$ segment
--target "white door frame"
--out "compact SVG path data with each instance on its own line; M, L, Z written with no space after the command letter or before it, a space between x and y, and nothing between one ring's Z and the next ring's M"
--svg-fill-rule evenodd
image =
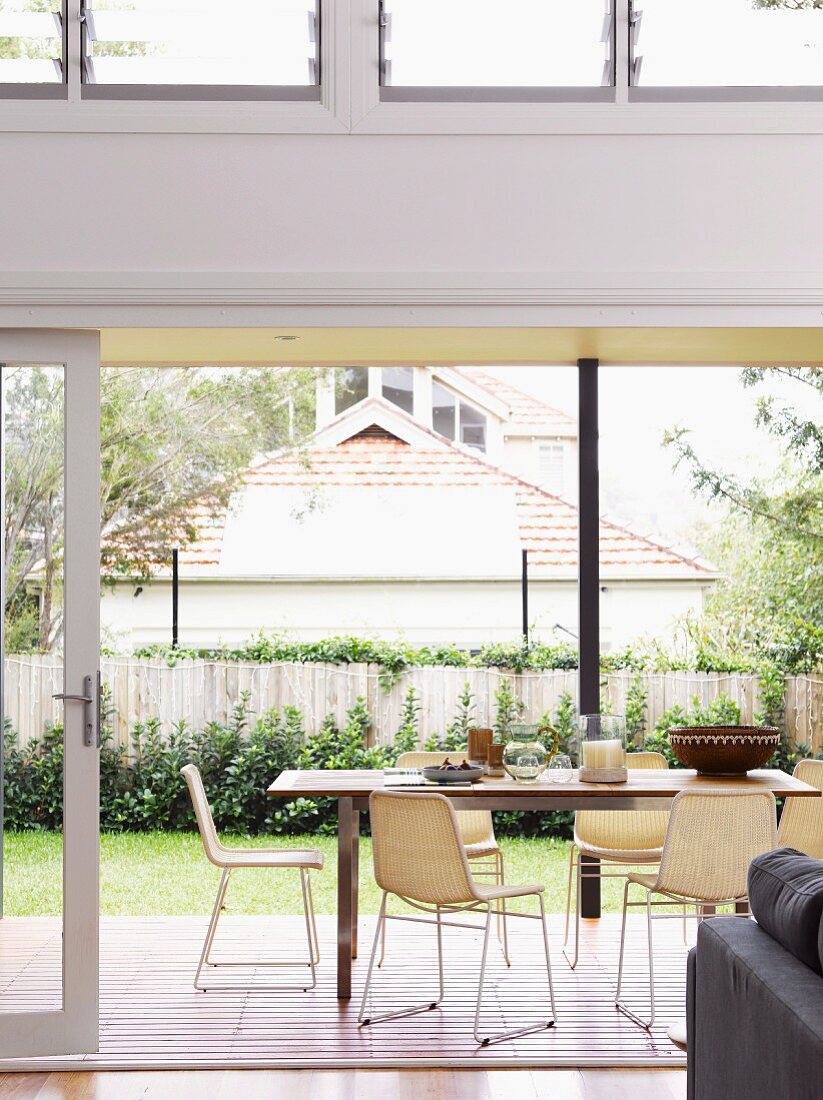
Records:
M64 801L62 1010L38 1012L0 1012L0 1059L97 1052L99 1041L99 752L93 737L91 746L85 743L85 706L67 703L64 715ZM85 677L91 675L95 684L99 661L99 554L99 333L0 330L0 361L65 365L64 467L65 521L64 585L64 692L83 695Z

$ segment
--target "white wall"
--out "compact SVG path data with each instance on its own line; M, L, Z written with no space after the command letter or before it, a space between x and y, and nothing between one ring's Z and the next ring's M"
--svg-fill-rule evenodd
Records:
M821 271L823 220L819 216L819 135L752 136L337 136L3 133L0 137L0 271L286 272L571 272L584 285L605 286L604 275L651 272L698 273L697 282L715 289L717 273L745 272L749 282L768 285L770 274Z
M205 646L245 641L258 632L285 633L297 640L314 640L333 635L350 633L405 640L416 645L452 642L472 649L486 642L517 641L521 633L520 585L515 581L480 582L358 583L300 581L283 583L199 582L181 584L179 617L181 645ZM668 638L676 617L702 606L703 587L693 582L635 582L608 583L601 594L601 641L604 649L624 645L644 634ZM101 613L105 642L122 651L144 643L171 642L171 595L168 581L146 584L136 598L134 585L122 583L104 592ZM533 581L530 586L529 620L538 635L548 639L556 623L577 633L577 583Z

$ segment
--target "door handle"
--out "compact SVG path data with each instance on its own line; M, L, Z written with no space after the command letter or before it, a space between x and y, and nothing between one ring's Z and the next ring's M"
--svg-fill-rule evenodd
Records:
M83 704L85 709L84 720L84 742L85 746L100 748L102 723L101 718L101 675L99 671L94 676L88 675L83 678L83 688L84 694L60 693L54 694L52 698L61 700L65 703L70 702L78 702Z

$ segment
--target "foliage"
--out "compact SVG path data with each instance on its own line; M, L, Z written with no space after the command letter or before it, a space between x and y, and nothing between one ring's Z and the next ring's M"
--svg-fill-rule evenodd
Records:
M682 766L672 751L667 735L669 729L676 726L740 725L740 706L725 694L721 694L704 706L697 695L692 697L690 710L686 711L678 704L664 712L656 722L653 730L647 734L643 746L644 750L661 752L666 757L671 767L678 767Z
M513 688L513 681L504 678L494 693L496 712L493 727L496 737L501 740L507 740L510 735L511 726L520 720L525 708L523 702L516 697Z
M559 752L567 754L576 753L577 725L577 706L571 693L565 690L560 697L551 723L554 727L558 734Z
M401 751L409 751L419 708L416 694L408 693L404 705L404 721L393 745L369 746L366 740L372 721L362 697L347 713L342 730L330 715L317 732L306 734L300 711L288 706L250 721L247 696L242 696L227 723L211 722L202 730L191 729L183 719L163 733L157 720L135 725L132 734L133 757L128 760L123 747L114 744L109 726L104 726L101 759L101 828L108 832L143 833L156 830L191 831L197 826L180 768L191 761L200 769L217 828L227 834L257 835L326 834L336 831L336 808L333 800L303 798L287 803L266 799L264 791L283 769L295 768L344 769L381 769L394 763ZM48 727L42 739L17 748L15 732L6 723L4 787L7 829L19 831L59 830L62 826L63 731L60 726ZM570 814L499 814L501 831L509 835L569 835ZM554 719L557 726L567 730L569 700ZM453 729L454 740L464 735L458 722ZM463 707L473 702L463 696Z
M642 676L636 675L627 689L624 708L627 733L632 740L641 739L646 732L646 716L648 705L647 695Z
M454 720L447 725L446 738L450 748L468 746L468 731L477 725L475 716L476 706L470 682L466 681L462 690L458 697L456 714Z
M823 568L823 367L747 368L740 377L745 388L761 387L772 376L791 381L799 396L795 406L761 395L756 404L755 424L780 444L784 459L770 478L741 479L706 463L695 450L684 427L668 432L664 440L674 453L675 467L682 466L689 474L695 494L722 508L724 519L704 538L704 549L724 574L709 596L703 618L686 624L692 647L714 664L777 663L787 672L805 672L823 668L823 585L819 584Z
M395 737L394 746L398 756L403 753L416 751L419 741L419 716L421 708L418 693L412 684L405 694L401 711L400 727Z
M108 576L146 577L171 560L171 548L184 547L198 538L198 525L224 509L256 454L296 444L312 430L313 372L301 369L195 369L111 368L101 372L101 508L102 568ZM62 606L58 595L63 544L63 371L47 367L19 367L10 371L4 393L6 434L5 499L5 546L8 571L5 612L20 647L46 651L57 645L62 627ZM39 621L26 637L20 637L28 589L34 583L41 592Z

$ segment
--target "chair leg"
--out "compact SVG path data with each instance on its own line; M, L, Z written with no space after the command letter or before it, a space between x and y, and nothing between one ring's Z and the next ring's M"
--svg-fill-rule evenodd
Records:
M388 921L384 920L382 923L381 938L381 948L380 957L377 963L378 969L382 968L385 957L386 947L386 932Z
M366 1026L383 1021L412 1015L425 1011L434 1010L444 999L444 973L441 914L438 906L437 911L437 934L439 995L437 1000L429 1001L407 1008L382 1014L378 1016L367 1016L366 1012L371 986L378 945L382 938L383 927L387 920L386 911L388 894L384 892L371 952L365 987L358 1017L358 1026Z
M564 944L563 953L572 971L576 968L579 958L580 924L580 918L583 864L578 851L575 872L575 899L574 932L575 941L573 958L569 958L565 944L568 940L569 910L571 891L572 865L570 861L569 883L567 901L566 940Z
M316 927L313 931L314 918L313 907L307 882L308 874L304 868L300 868L301 888L303 899L304 914L306 927L309 961L312 981L310 986L304 987L303 991L316 988L317 983L316 976L316 952L319 959L319 948L316 943Z
M572 882L575 865L575 859L576 845L572 842L569 852L569 868L567 890L567 899L563 949L568 945L570 918Z
M615 1005L618 1010L643 1029L649 1031L654 1024L656 1011L655 1006L655 989L653 951L652 916L652 891L647 890L646 899L648 963L650 999L650 1020L644 1020L627 1007L620 997L622 981L627 910L628 891L630 884L627 880L624 890L624 901L617 989L615 996Z
M544 899L542 894L538 895L540 908L541 926L543 940L548 982L552 1018L548 1026L553 1026L557 1018L555 1002L553 981L550 956Z
M257 992L316 988L316 966L321 960L311 888L310 874L306 868L300 868L304 915L308 945L308 957L306 961L290 959L282 960L223 960L212 962L210 956L232 869L224 867L215 902L194 980L194 988L205 992L209 987L201 983L201 974L204 967L218 968L233 967L280 967L307 966L311 971L311 985L264 986L260 985L234 985L220 984L220 990L253 989Z
M310 871L305 871L308 900L314 944L314 952L313 957L315 966L320 963L320 948L316 924L316 916L314 907Z
M624 886L624 894L622 914L621 932L617 986L615 996L615 1004L618 1005L620 1000L622 981L625 941L626 924L629 882L627 880Z
M204 965L211 965L207 959L213 942L220 913L221 912L231 873L229 868L224 868L218 888L215 902L194 980L194 988L205 992L208 987L199 985L200 976Z
M549 954L548 939L545 922L545 913L542 896L538 894L542 922L552 1016L551 1020L523 1028L510 1030L484 1037L480 1035L480 1020L492 915L492 906L488 906L485 928L474 1020L474 1036L476 1041L484 1047L508 1039L523 1036L553 1027L555 1022L554 995Z
M508 939L506 907L505 899L501 899L500 904L500 911L497 916L497 929L498 939L502 944L503 955L507 966L511 967L508 948ZM500 886L505 885L503 856L501 852L498 852L496 857L497 871L497 881Z

